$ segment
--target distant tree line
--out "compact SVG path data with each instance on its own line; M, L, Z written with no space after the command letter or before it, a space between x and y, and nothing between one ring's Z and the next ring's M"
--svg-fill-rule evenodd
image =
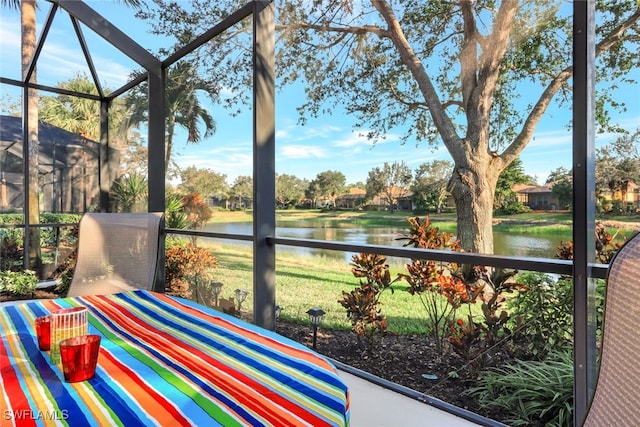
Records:
M303 207L317 207L320 200L331 201L326 205L336 207L336 199L356 188L364 191L358 205L364 207L378 196L392 211L399 198L410 196L416 212L441 212L449 195L448 188L453 163L445 160L435 160L420 164L414 171L404 162L387 162L370 170L365 182L347 183L345 175L339 171L331 170L323 171L310 180L289 174L277 174L276 179L276 204L278 208ZM631 184L640 184L640 159L638 139L640 135L640 129L631 135L626 135L597 150L596 157L596 188L599 204L616 204L616 200L624 200ZM240 176L229 186L225 176L210 169L200 169L193 166L180 171L181 182L174 190L184 193L197 193L225 202L225 208L244 208L240 200L250 200L252 196L252 177ZM537 186L536 178L525 174L522 161L518 158L501 173L497 183L495 193L494 210L509 213L515 213L529 209L519 201L513 187L518 184ZM553 196L559 201L561 209L570 209L573 195L572 172L568 168L560 167L550 172L545 182L551 189ZM620 213L626 209L620 207Z

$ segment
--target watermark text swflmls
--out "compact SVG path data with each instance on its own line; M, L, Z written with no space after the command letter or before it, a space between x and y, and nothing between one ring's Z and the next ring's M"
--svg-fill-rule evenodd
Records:
M51 410L41 411L26 409L20 410L5 410L3 414L3 420L67 420L69 415L67 409L57 410Z

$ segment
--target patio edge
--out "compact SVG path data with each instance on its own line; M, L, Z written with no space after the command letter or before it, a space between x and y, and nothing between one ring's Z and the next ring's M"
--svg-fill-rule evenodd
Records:
M508 427L507 425L474 413L423 393L390 381L367 372L343 363L337 360L327 357L338 369L363 379L372 383L428 405L451 414L482 426L491 427Z

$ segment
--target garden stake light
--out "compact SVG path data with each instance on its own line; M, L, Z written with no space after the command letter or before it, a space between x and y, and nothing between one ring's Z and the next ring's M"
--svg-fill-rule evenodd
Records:
M236 300L237 300L238 305L237 309L238 317L240 316L241 308L242 303L245 301L247 296L249 292L247 290L239 288L234 291Z
M223 285L221 282L213 282L213 280L210 284L215 303L214 305L217 307L219 302L219 296L221 292L221 289Z
M310 322L313 328L313 334L312 347L315 351L317 342L317 331L318 327L322 321L325 312L320 308L315 307L310 309L306 312L309 316Z

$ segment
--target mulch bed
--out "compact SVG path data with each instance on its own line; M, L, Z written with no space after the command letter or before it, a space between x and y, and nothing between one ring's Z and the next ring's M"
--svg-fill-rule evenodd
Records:
M357 335L350 331L339 331L318 329L316 349L319 353L346 364L467 410L491 419L504 422L507 414L481 408L475 398L467 394L467 390L476 384L474 374L459 356L450 353L439 356L431 339L427 336L387 334L370 346L359 343ZM310 347L312 346L312 332L310 326L300 324L278 321L276 328L278 333Z

